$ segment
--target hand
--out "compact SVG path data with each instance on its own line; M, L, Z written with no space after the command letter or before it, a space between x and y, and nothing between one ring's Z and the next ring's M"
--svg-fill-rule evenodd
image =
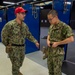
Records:
M39 47L39 43L37 41L35 44L38 49Z
M52 48L53 47L57 47L59 44L59 42L53 42Z
M47 40L47 44L50 48L50 42L51 41Z

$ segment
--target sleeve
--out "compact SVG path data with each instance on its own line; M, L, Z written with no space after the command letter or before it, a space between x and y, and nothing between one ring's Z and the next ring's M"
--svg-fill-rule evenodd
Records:
M52 27L52 24L49 28L48 33L48 35L50 35Z
M63 30L64 33L63 33L65 36L67 38L71 36L74 36L74 34L70 26L66 25Z
M3 28L1 32L1 38L2 42L5 46L8 45L9 41L9 39L8 32L9 34L8 29L9 28L7 24L3 27Z
M26 25L26 38L32 42L35 43L38 41L34 38L29 30L29 29Z
M49 36L50 33L50 29L49 27L48 34Z

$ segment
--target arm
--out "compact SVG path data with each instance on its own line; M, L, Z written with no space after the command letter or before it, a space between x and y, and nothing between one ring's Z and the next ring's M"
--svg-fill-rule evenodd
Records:
M65 25L62 32L63 32L63 33L66 38L62 41L59 42L59 44L67 44L74 41L74 36L73 38L74 35L70 26L66 25Z
M39 43L38 42L32 35L27 26L26 28L26 33L27 31L26 36L26 38L32 42L36 44L35 45L39 48Z
M52 46L53 47L57 47L59 45L66 44L70 43L74 41L74 36L73 38L74 35L71 28L70 27L66 25L63 30L64 31L62 31L65 38L64 40L58 42L54 42Z
M58 45L65 44L67 44L71 42L74 42L74 38L75 37L71 36L70 37L65 39L65 40L58 42Z
M69 36L71 37L65 39L65 40L58 42L53 42L53 43L52 47L57 47L58 45L67 44L74 41L74 37L73 36Z
M52 25L51 27L50 25L48 32L47 40L47 44L50 48L50 34Z
M9 44L9 37L10 39L9 35L10 31L9 26L7 23L3 28L1 34L2 43L6 46L6 50L5 48L6 53L9 53L11 49L11 44Z
M2 42L5 46L7 46L9 41L8 31L8 27L9 26L5 25L2 30L1 34L1 38Z
M47 38L47 44L50 48L50 35L48 35Z

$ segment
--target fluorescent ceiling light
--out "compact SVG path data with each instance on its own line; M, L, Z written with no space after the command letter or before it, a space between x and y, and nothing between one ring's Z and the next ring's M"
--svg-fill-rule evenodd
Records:
M65 4L67 4L71 5L71 2L65 2Z
M8 4L13 5L16 3L12 2L3 1L4 4Z
M45 5L52 4L52 1L48 1L50 2L44 2L36 4L36 5L41 6Z

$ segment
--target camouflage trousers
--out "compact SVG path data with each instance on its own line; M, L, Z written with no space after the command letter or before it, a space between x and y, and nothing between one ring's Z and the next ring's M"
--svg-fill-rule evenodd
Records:
M62 75L61 69L62 65L62 62L64 58L64 48L58 47L54 48L50 47L49 49L48 47L48 54L47 63L49 71L49 75Z
M63 62L64 55L60 55L62 56L50 57L48 57L47 62L48 67L49 71L49 75L62 75L61 69L62 65L62 60Z
M25 54L24 50L25 52L25 47L20 47L12 46L12 48L10 52L8 54L12 64L12 75L19 75L19 72L20 68L22 65L24 58Z

